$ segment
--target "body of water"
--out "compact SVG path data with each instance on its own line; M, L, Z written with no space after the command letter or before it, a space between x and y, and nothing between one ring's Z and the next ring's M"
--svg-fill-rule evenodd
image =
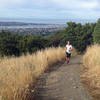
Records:
M17 18L19 19L15 18L0 18L0 21L7 22L21 22L30 23L34 23L41 24L39 23L46 24L66 24L68 22L72 21L77 23L81 23L83 24L86 23L90 23L88 22L92 23L97 21L98 20L94 20L90 19L92 20L86 19L45 19L31 18Z

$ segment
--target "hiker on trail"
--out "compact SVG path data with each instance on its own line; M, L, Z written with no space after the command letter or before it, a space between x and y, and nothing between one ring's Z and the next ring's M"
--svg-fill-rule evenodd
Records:
M66 60L68 64L70 60L71 55L72 47L72 46L69 40L66 45Z

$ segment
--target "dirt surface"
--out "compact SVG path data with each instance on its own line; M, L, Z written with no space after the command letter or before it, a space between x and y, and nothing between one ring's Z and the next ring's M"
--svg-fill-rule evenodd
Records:
M92 98L87 91L83 86L83 85L80 81L80 73L82 69L82 55L77 55L79 56L73 57L71 58L71 62L68 64L65 62L62 64L59 63L58 65L52 68L52 71L45 73L40 79L37 85L36 90L37 90L36 95L36 100L93 100Z

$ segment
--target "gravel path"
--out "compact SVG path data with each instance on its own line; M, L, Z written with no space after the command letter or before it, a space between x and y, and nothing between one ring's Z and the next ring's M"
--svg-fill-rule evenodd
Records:
M91 96L89 95L87 91L83 86L83 85L80 81L80 73L82 69L81 63L82 61L82 55L77 55L79 56L73 57L71 59L70 65L69 63L68 65L65 61L63 64L59 64L52 69L52 71L45 73L40 79L37 85L36 90L37 90L36 95L37 93L36 98L36 100L92 100Z

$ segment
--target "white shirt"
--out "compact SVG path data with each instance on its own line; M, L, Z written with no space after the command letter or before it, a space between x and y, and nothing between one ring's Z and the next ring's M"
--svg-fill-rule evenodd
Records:
M71 53L72 47L72 45L66 45L66 52Z

